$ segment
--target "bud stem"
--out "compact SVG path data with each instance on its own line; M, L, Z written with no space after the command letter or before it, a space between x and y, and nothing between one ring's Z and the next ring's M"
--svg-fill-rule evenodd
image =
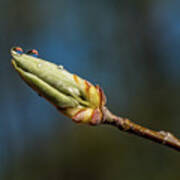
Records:
M126 118L119 117L113 114L105 107L103 107L103 116L104 116L103 120L101 124L108 124L116 127L120 130L125 131L132 134L148 139L154 142L159 143L163 145L167 146L174 149L178 151L180 151L180 139L176 138L174 135L169 132L163 131L155 131L139 125L133 122Z

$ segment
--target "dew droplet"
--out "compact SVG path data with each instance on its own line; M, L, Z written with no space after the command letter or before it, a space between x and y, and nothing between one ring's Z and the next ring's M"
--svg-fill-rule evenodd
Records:
M62 87L63 86L61 81L58 81L57 84L58 87Z
M38 65L39 68L43 66L42 65L41 63L39 64Z
M58 65L58 69L63 70L65 68L61 65Z
M79 93L78 89L70 87L69 86L68 90L70 94L79 95Z
M71 94L72 93L74 92L72 88L68 88L68 90Z

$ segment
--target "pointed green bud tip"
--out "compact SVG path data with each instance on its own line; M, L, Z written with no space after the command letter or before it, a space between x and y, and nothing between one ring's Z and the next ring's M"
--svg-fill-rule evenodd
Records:
M70 73L61 66L55 64L45 60L36 57L31 54L27 54L23 53L23 51L20 47L16 47L11 49L12 60L12 64L15 69L19 74L24 81L34 90L40 95L46 99L56 107L60 111L67 116L71 118L76 122L81 123L88 123L94 125L99 124L103 118L102 107L106 104L106 99L103 91L100 87L96 85L96 86L74 74Z

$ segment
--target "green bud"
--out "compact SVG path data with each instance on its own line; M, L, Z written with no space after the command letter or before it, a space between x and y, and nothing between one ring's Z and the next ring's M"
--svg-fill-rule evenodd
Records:
M54 105L62 112L66 115L70 117L77 122L81 122L95 124L102 119L102 113L101 108L105 103L105 97L103 91L97 86L92 85L92 84L76 75L68 72L63 67L39 58L34 57L23 53L19 53L15 50L18 48L11 48L11 54L13 58L12 61L13 66L25 82L31 87L39 94L45 98Z

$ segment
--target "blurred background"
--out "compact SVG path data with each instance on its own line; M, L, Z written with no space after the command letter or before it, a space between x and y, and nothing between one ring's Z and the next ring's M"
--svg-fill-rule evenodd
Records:
M170 149L135 136L120 132L115 128L107 126L92 127L85 125L78 125L62 115L50 104L41 98L22 81L10 64L11 57L9 51L12 46L21 46L25 51L34 48L38 50L41 57L62 65L70 71L77 74L102 87L106 93L108 101L107 105L115 114L127 117L142 125L158 130L162 129L170 131L180 137L180 12L180 0L151 0L147 1L111 0L90 1L74 0L54 0L50 1L42 0L0 0L0 92L0 180L64 180L75 179L114 180L118 179L135 180L180 180L180 154Z

